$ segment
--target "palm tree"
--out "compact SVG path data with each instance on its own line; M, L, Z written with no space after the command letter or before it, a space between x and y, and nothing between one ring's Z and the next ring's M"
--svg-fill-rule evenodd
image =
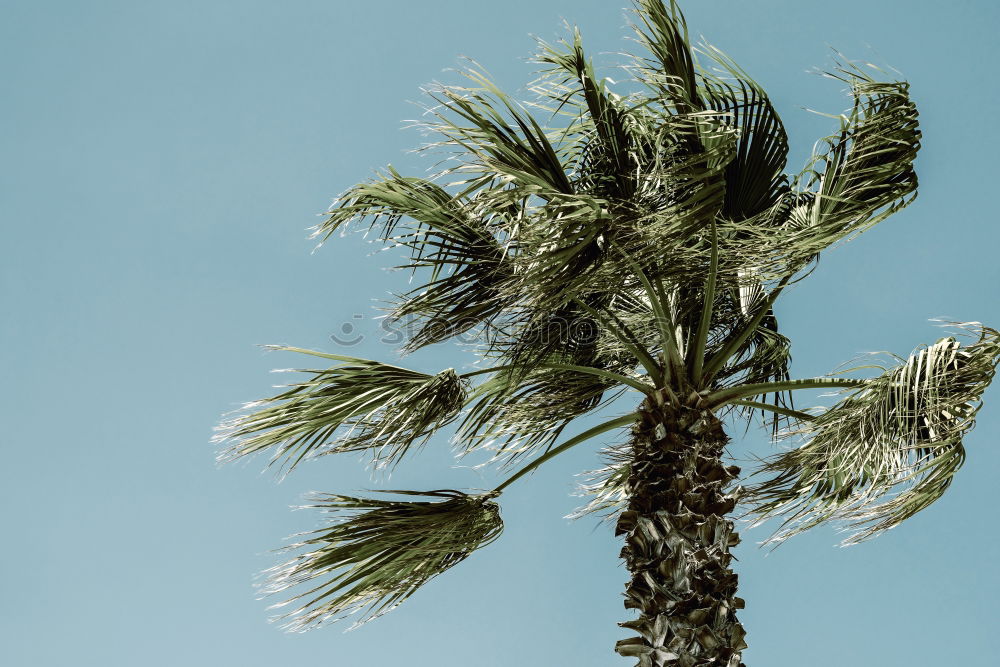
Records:
M1000 332L976 323L952 323L966 338L946 337L909 355L818 378L790 378L790 342L779 330L773 305L785 289L807 276L822 251L878 223L913 201L918 186L913 164L920 142L916 110L904 81L882 80L877 71L842 62L828 75L848 86L854 104L801 173L786 176L787 139L781 121L763 89L722 52L709 45L692 46L676 2L637 0L634 23L643 54L629 57L631 90L615 92L585 55L579 32L556 44L540 43L534 102L520 105L500 91L480 67L469 65L466 85L437 87L427 127L441 139L430 147L445 154L440 173L428 179L403 176L392 168L340 196L315 234L323 241L349 224L364 223L387 244L408 251L405 266L426 280L394 301L392 317L415 324L404 353L461 336L478 344L479 367L427 374L375 361L294 348L321 365L277 395L251 405L220 428L226 460L266 450L283 471L325 454L366 451L377 465L392 467L449 424L460 452L484 450L511 476L490 492L392 491L385 499L321 494L311 504L334 519L292 546L290 561L270 571L269 592L293 590L286 619L291 629L305 630L356 612L365 621L393 608L427 582L501 535L497 498L508 486L566 450L611 431L623 432L587 485L594 498L579 514L597 513L614 520L629 573L624 605L638 614L622 624L636 633L615 648L644 666L740 665L745 633L738 619L737 577L730 567L737 511L762 520L779 517L775 542L827 521L848 521L856 542L892 528L942 496L964 460L963 436L969 431L1000 354ZM747 482L727 458L723 419L757 419L799 446L765 460ZM822 387L840 396L828 409L796 410L790 393ZM572 422L592 413L614 416L567 439L562 436Z

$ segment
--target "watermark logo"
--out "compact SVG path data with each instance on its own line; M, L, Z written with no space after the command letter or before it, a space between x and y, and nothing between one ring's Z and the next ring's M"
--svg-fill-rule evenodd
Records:
M337 346L350 347L360 345L374 335L378 335L378 342L385 345L399 347L419 335L423 340L440 340L449 339L462 344L475 344L483 341L484 337L517 338L538 346L553 345L576 347L592 345L601 335L601 325L588 317L567 317L553 316L529 326L523 322L503 323L490 323L488 333L484 331L484 323L473 319L467 321L433 320L414 315L401 318L378 317L378 333L374 333L363 324L372 319L362 314L354 314L349 319L342 322L329 337Z

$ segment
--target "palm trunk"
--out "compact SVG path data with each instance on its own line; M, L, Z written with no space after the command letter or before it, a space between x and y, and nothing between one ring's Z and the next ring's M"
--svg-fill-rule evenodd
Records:
M744 601L735 596L738 578L729 567L732 558L729 549L740 541L728 516L736 504L737 492L726 492L740 468L724 466L721 458L727 439L718 418L706 411L667 405L653 405L647 401L640 411L641 418L634 431L632 464L628 485L630 503L617 522L617 533L626 535L622 556L631 575L625 594L625 607L638 610L639 618L620 624L637 632L639 636L620 641L615 648L620 655L638 657L638 667L740 667L745 631L736 616Z

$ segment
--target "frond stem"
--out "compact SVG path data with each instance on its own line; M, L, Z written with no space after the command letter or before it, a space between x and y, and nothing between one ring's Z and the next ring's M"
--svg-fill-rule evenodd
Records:
M714 218L711 222L711 250L710 269L704 296L701 317L696 335L694 348L689 354L692 381L695 386L700 386L701 378L704 362L704 354L713 311L719 260L717 230Z
M643 286L649 300L660 334L662 347L665 351L668 362L679 367L683 367L683 362L679 356L678 347L672 332L673 321L667 317L663 304L657 292L641 267L636 263L622 250L618 248L623 258L630 267Z
M561 445L551 449L524 467L494 489L489 495L494 496L499 494L507 487L517 480L540 466L544 463L574 446L591 438L611 430L633 424L638 417L635 413L610 420L592 428L572 438Z
M719 390L706 396L702 405L708 409L713 409L746 397L786 391L835 387L856 388L865 386L867 380L824 377L774 382L748 384Z
M556 363L543 363L533 365L536 367L577 372L613 380L631 387L647 395L651 394L655 391L654 387L635 379L610 371L590 367ZM507 370L523 369L523 365L502 365L459 374L459 378L464 379L482 374L499 372Z
M802 421L811 421L817 417L812 414L767 403L747 400L734 400L729 402L730 405L735 405L768 411Z

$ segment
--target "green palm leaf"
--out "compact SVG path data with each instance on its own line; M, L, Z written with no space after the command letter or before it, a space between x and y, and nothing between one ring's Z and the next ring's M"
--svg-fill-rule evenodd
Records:
M635 0L637 22L635 28L639 41L651 55L651 59L635 57L638 78L652 90L654 99L662 97L682 113L701 110L702 106L697 91L696 63L689 40L686 22L677 3L673 0L668 4L659 0Z
M902 81L879 81L858 66L849 64L840 67L830 76L849 85L854 104L849 113L841 117L841 131L822 142L825 148L798 177L798 186L760 215L732 227L735 241L727 250L769 277L780 277L802 269L822 251L837 243L855 236L907 206L916 197L917 179L913 164L920 146L917 108L909 96L909 84Z
M265 594L278 594L303 585L308 589L275 606L299 605L281 617L289 630L302 631L357 613L361 614L359 624L392 610L428 581L459 563L474 551L492 542L501 534L503 527L498 505L487 495L475 496L456 491L444 490L427 492L395 491L385 492L422 497L430 500L381 500L329 494L316 495L308 507L337 517L331 525L300 536L304 538L283 551L299 552L289 561L266 572Z
M919 350L851 392L843 400L794 432L807 440L803 446L770 459L760 473L769 478L753 487L748 497L752 512L762 519L784 517L782 529L773 539L778 541L831 519L848 521L856 532L847 542L858 542L891 528L934 502L949 486L965 457L962 439L972 429L982 393L991 381L1000 356L1000 332L974 322L962 326L979 334L979 340L966 346L951 337Z
M466 393L464 384L451 369L430 375L373 361L284 347L276 347L342 362L328 369L298 370L313 375L310 379L294 384L276 396L243 406L245 413L220 425L217 441L230 443L220 458L230 460L273 448L272 463L280 461L290 470L306 458L330 453L370 450L379 464L390 464L399 460L412 446L422 444L435 430L456 417L464 402Z
M578 486L576 495L591 498L588 502L571 513L568 518L577 519L596 514L602 521L610 523L615 521L628 504L628 482L632 467L633 453L630 445L614 445L601 449L601 456L605 463L603 467L583 473L583 480Z
M725 202L721 213L724 218L732 220L744 220L755 216L774 205L789 190L788 179L784 173L789 146L783 124L765 91L725 54L712 46L705 46L704 51L730 78L725 79L703 72L701 77L702 93L706 107L726 114L724 121L739 129L739 138L734 157L725 169Z
M620 97L610 92L607 80L597 76L592 63L584 54L580 32L575 29L572 44L564 40L557 45L541 43L541 51L536 57L537 62L551 66L548 85L567 92L558 101L562 107L578 98L575 104L580 110L573 126L576 132L584 134L588 167L585 171L591 180L589 190L603 193L610 198L626 200L634 196L636 179L640 164L635 138L629 126L634 122ZM594 182L595 177L601 182Z
M816 203L811 213L811 227L833 237L838 237L859 232L877 223L910 203L917 189L917 180L913 165L919 146L921 134L918 128L916 107L909 95L909 83L898 81L878 81L857 66L847 65L836 70L831 77L849 85L855 105L849 114L842 118L840 133L827 139L827 150L816 158L823 171L816 165L806 171L807 184L816 188Z
M428 147L453 150L462 156L456 165L447 169L444 173L464 175L474 187L497 184L515 188L525 195L536 193L544 197L546 192L568 195L574 191L558 149L552 143L548 132L520 105L500 90L485 73L474 67L470 67L462 73L472 82L471 86L442 86L430 96L439 105L430 110L437 120L425 128L444 137L441 141Z
M325 222L316 229L315 236L325 239L351 221L369 221L387 244L411 249L411 262L399 268L426 269L429 273L428 281L403 296L393 312L394 319L417 315L424 323L406 344L410 350L447 339L497 317L512 299L504 287L510 283L513 268L507 260L508 250L498 239L493 230L504 226L503 211L491 210L479 199L453 195L437 184L424 179L404 177L390 167L387 174L372 182L356 186L340 197Z

